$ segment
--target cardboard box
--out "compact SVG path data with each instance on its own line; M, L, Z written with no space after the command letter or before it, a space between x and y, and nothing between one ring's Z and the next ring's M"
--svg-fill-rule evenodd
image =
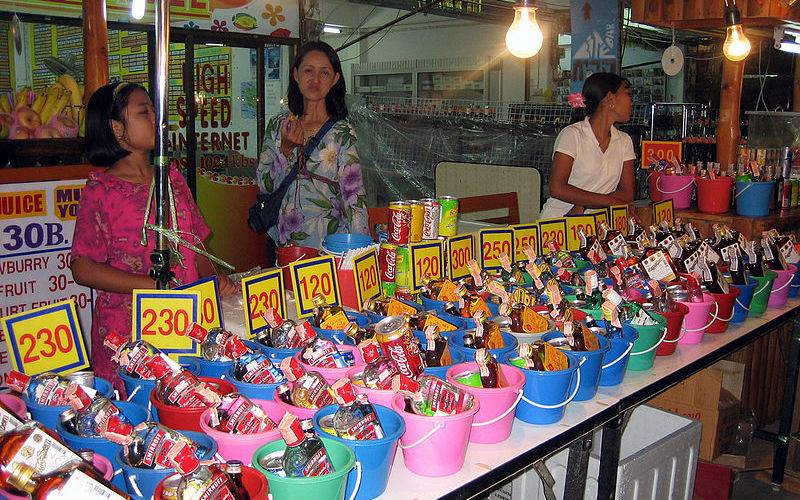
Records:
M671 389L652 399L648 404L701 421L702 427L700 450L700 459L711 461L722 453L735 439L738 422L742 413L740 400L742 388L744 364L727 361L721 361L713 366L687 379Z

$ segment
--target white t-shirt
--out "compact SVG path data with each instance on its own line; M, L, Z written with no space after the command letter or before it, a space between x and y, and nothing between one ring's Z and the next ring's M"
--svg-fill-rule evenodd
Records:
M616 190L620 179L624 162L636 158L631 137L612 126L610 142L605 152L601 150L587 117L585 120L565 127L557 136L554 147L554 153L560 152L573 158L572 170L568 180L569 185L600 194L607 194ZM562 217L575 205L550 197L542 208L540 218Z

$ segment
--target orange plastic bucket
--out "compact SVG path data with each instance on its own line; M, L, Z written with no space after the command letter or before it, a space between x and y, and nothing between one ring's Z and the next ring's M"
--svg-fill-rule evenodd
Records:
M306 260L320 255L319 250L310 247L291 245L276 248L277 265L282 268L284 285L287 290L293 290L290 272L288 267L290 263L297 261Z

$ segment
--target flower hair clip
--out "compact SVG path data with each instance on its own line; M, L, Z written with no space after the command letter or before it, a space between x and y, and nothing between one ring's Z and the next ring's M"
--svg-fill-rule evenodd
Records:
M569 94L567 98L568 102L572 108L585 108L585 100L581 92L574 92L576 93Z

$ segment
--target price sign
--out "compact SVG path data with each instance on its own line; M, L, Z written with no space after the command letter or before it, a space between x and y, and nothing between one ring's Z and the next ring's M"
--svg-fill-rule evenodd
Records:
M627 230L628 212L628 205L615 205L610 207L612 220L612 228L616 229L620 231L625 234Z
M681 158L682 144L680 141L648 141L646 140L642 142L642 169L648 169L652 158L659 160L663 159L669 161L676 160L680 162Z
M556 243L560 249L566 249L566 244L567 224L565 218L554 218L550 219L543 219L538 222L539 226L541 254L549 254L550 250L547 245L552 242Z
M582 229L584 234L588 236L597 234L594 215L573 215L571 216L567 216L567 249L570 251L577 251L580 247L580 239L578 235L580 229Z
M200 304L199 309L200 321L200 325L207 329L219 327L224 329L224 322L220 303L218 281L217 276L211 276L183 286L175 288L178 290L190 290L200 292Z
M66 374L88 368L89 362L83 339L74 301L69 299L39 308L15 314L2 318L2 325L5 332L5 339L13 369L29 375L52 371L62 374Z
M191 323L199 321L200 292L185 290L133 290L133 340L145 340L165 353L176 359L180 355L199 355L199 345L188 337L178 334L185 332Z
M514 236L514 245L515 251L514 262L527 261L528 258L524 251L525 246L529 244L537 254L540 252L539 243L539 229L538 224L534 223L535 224L523 224L511 226Z
M604 208L598 208L594 209L588 209L584 211L584 215L591 215L595 217L595 225L598 229L602 222L608 226L609 226L609 214L608 209Z
M658 225L663 221L667 221L671 228L674 223L674 213L673 200L669 199L659 202L652 203L653 215L654 224Z
M451 237L447 240L448 269L448 274L451 280L457 280L470 275L469 269L466 264L473 259L474 237L470 234L466 235L459 235Z
M412 270L412 284L414 289L419 289L422 285L422 280L426 275L432 278L440 278L443 274L443 253L441 241L429 242L415 243L410 245L410 250Z
M373 299L381 295L381 291L378 268L377 252L373 249L355 258L354 263L354 273L357 297L357 303L360 305L369 299Z
M291 263L290 270L295 297L295 302L298 318L304 318L313 314L313 296L322 295L325 299L328 305L341 305L341 298L334 256L329 255Z
M484 229L479 232L480 257L479 262L483 269L492 270L497 270L501 268L499 259L499 255L503 253L507 254L510 258L515 255L514 238L514 233L512 229Z
M242 279L242 302L245 306L245 322L250 338L266 329L267 324L262 315L269 308L276 309L282 318L286 318L285 287L283 279L283 273L281 269L273 269L268 271Z

